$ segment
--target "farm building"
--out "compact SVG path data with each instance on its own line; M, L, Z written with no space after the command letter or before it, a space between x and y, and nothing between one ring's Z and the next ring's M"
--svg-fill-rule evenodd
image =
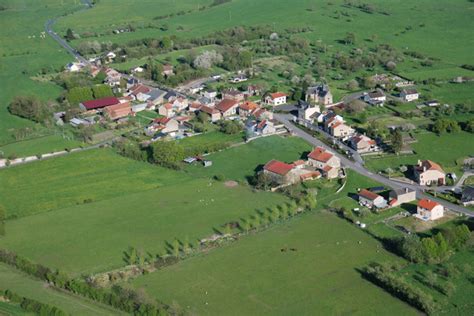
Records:
M386 200L381 196L375 193L365 189L363 189L358 193L359 199L359 204L368 208L373 209L382 209L387 207L388 205Z

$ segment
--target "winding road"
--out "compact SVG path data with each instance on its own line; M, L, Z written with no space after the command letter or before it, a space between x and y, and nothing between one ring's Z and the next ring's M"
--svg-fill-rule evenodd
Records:
M408 184L397 182L372 172L368 170L358 161L355 162L336 152L320 140L307 133L307 132L294 125L292 121L292 115L286 114L279 114L275 113L274 116L277 120L284 124L287 129L293 134L303 139L314 146L321 146L334 153L340 159L343 166L382 184L393 189L405 188L406 187L416 191L417 198L423 198L430 199L437 202L447 208L453 211L464 214L470 217L474 217L474 212L459 205L457 205L424 193L425 188L415 184Z

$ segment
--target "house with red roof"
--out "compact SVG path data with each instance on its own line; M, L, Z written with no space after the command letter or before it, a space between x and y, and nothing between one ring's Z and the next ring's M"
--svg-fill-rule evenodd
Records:
M387 202L382 196L375 193L366 189L363 189L358 192L359 204L362 206L364 206L370 209L383 209L387 207L388 206Z
M241 117L246 117L250 116L253 112L257 110L259 107L256 103L249 101L245 101L238 106L238 112Z
M222 91L222 99L226 99L238 101L242 101L246 98L245 97L244 93L238 90L234 89L228 89L230 90L226 90Z
M165 133L173 133L178 131L179 129L179 122L175 119L173 118L161 117L159 118L154 119L154 121L145 129L145 133L149 136L152 136L158 132Z
M336 138L338 138L344 140L353 135L355 131L354 129L343 122L338 121L334 124L332 124L329 128L329 134Z
M378 151L379 149L377 146L376 141L372 139L365 135L359 134L353 136L349 139L349 143L351 147L359 153L365 153Z
M308 154L308 164L318 169L322 173L324 177L326 177L330 179L338 177L341 163L339 158L329 151L322 147L316 147L313 151Z
M121 103L109 106L105 108L104 109L104 115L111 120L116 120L127 117L133 113L132 110L131 104L128 102L123 102L125 103Z
M211 122L215 122L221 119L221 112L215 108L212 108L204 105L202 105L199 111L204 113L210 116L210 118Z
M239 101L238 101L231 99L224 99L214 107L221 113L222 117L227 117L231 116L236 115L238 106L239 106Z
M418 202L417 207L417 214L415 214L415 217L425 221L434 220L436 220L443 217L444 215L444 207L440 204L436 202L429 199L422 199Z
M289 185L304 181L316 179L321 177L321 174L317 171L313 169L307 168L306 164L303 160L299 160L294 162L290 164L286 163L276 160L272 160L265 164L263 169L263 173L271 179L275 183L281 185Z
M80 103L79 106L83 111L98 110L102 109L109 106L120 104L120 100L118 98L114 97L107 97L99 99L86 101Z
M414 175L417 182L421 185L427 185L425 186L434 185L444 185L446 182L446 174L440 165L430 160L418 160L417 166L414 166Z
M287 103L287 96L285 93L279 92L275 92L277 93L271 93L266 95L264 99L264 102L269 105L274 106L285 104Z

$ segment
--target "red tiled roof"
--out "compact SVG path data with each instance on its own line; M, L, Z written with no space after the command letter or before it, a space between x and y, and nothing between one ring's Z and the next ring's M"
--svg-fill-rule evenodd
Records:
M253 111L253 115L257 118L258 118L263 114L267 111L266 110L261 108L259 109L254 112Z
M141 84L137 84L131 88L131 94L135 95L135 96L139 94L140 93L147 93L151 91L152 90L148 87Z
M435 207L439 205L438 203L428 199L423 199L418 202L418 206L429 211L430 211Z
M250 101L245 101L245 102L239 105L239 108L243 110L250 111L254 110L258 108L258 105Z
M163 117L158 118L154 119L154 123L157 123L162 125L166 125L171 119L172 118Z
M397 203L397 199L395 198L389 201L389 205L392 206L396 204Z
M277 160L271 160L264 166L264 170L266 170L270 172L284 176L285 175L292 170L294 166L292 164L288 164Z
M316 147L307 157L318 161L325 162L329 161L333 156L334 155L329 152L328 152L322 147Z
M258 129L262 129L266 124L266 120L264 120L260 122L257 126Z
M359 192L359 196L361 196L365 198L370 200L374 200L379 197L379 195L373 192L369 191L365 189L363 189Z
M115 97L106 97L100 99L85 101L81 103L84 107L88 110L103 108L108 106L115 105L120 103L119 99Z
M305 161L303 160L297 160L293 162L294 167L295 166L304 165L305 163Z
M216 109L222 112L226 112L227 111L238 104L238 102L234 100L226 99L224 99L215 107Z
M117 119L125 117L131 114L132 110L131 106L129 102L124 102L126 103L121 103L113 105L110 106L105 108L106 113L109 115L110 119L114 120Z
M202 111L208 114L215 114L220 113L217 109L208 107L203 105L200 109Z
M274 99L282 97L284 97L288 96L284 93L280 92L275 92L277 93L271 93L270 96L273 100Z
M423 167L426 167L426 170L435 170L445 173L441 166L438 164L430 160L425 160L421 161L421 166L417 166L418 170L423 171Z
M321 176L320 172L316 171L310 171L310 172L300 175L300 179L303 180L314 178L319 178Z

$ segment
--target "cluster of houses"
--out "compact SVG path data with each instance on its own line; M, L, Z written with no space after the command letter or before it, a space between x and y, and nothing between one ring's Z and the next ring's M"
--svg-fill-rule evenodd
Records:
M272 160L265 164L262 172L274 183L280 186L285 186L309 180L317 179L321 177L329 179L333 179L341 176L341 160L331 152L322 147L316 147L308 155L306 160L298 160L291 163L287 163L276 160Z
M408 188L402 188L390 191L389 193L388 200L381 195L377 193L377 188L371 189L361 189L358 193L359 204L372 210L379 211L393 207L395 207L405 203L416 201L416 192ZM417 211L414 216L424 221L433 221L442 218L444 215L444 207L440 204L429 199L422 199L417 202Z

